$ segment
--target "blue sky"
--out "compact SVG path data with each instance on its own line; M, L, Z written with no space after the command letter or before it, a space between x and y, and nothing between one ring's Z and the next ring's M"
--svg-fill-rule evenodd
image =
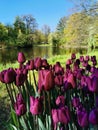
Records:
M71 13L72 3L68 1L72 1L70 0L1 0L0 3L0 22L6 24L13 24L14 21L16 16L21 16L26 14L26 15L28 14L32 14L35 18L38 24L39 29L40 28L45 24L49 25L51 29L51 30L55 30L55 28L57 25L57 24L61 17L69 15Z

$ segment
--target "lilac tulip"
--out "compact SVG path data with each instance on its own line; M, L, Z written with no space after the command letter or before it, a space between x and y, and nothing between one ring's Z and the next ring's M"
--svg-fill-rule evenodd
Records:
M24 53L20 52L18 54L18 62L22 64L26 61Z
M43 70L45 69L39 71L38 84L38 88L41 92L43 90L47 91L54 87L54 78L53 74L51 70Z
M25 114L27 110L26 111L26 106L24 102L23 98L21 94L18 94L17 98L16 96L16 101L14 105L14 108L17 116L20 116Z
M88 89L92 92L98 92L98 77L94 76L92 77L87 77L86 80L88 87Z
M96 109L92 109L89 114L89 122L94 125L97 125L98 123L98 109L94 108Z
M30 112L34 115L41 114L43 109L42 110L43 106L42 99L43 101L42 97L38 97L36 98L32 96L30 96Z
M88 114L86 110L84 109L80 110L78 110L77 113L78 124L82 127L84 127L88 126L89 122L88 118Z
M74 108L75 106L75 108L79 106L80 104L80 99L78 97L74 97L72 100L72 104Z

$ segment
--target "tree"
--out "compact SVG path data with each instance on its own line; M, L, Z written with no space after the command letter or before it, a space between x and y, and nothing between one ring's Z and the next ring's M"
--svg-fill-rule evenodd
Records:
M66 28L68 18L64 16L65 17L60 18L60 19L57 25L56 30L57 32L62 33L63 33L65 28Z
M7 39L8 31L6 27L1 23L0 24L0 44L3 44L4 46L4 42L5 43Z
M26 33L26 29L25 24L20 16L16 16L15 21L13 25L14 25L14 28L18 34L19 30L20 31L25 34Z
M37 23L35 18L31 15L25 15L23 16L22 17L22 18L26 26L26 32L27 34L34 33L37 28Z
M45 35L45 39L44 43L48 43L48 37L50 33L50 27L47 25L43 25L42 30L43 34Z
M88 24L89 26L90 17L89 17L84 13L74 13L76 14L72 14L69 18L67 25L67 26L64 31L65 36L66 40L67 43L70 44L75 44L79 45L83 44L81 45L86 44L87 44L88 36Z

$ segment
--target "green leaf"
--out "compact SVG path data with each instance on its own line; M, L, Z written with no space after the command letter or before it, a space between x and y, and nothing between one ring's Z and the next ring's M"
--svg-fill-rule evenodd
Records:
M41 129L43 130L47 130L44 125L40 118L38 118L38 122Z
M15 112L11 106L11 123L14 124L18 129L19 127L19 125L18 118Z

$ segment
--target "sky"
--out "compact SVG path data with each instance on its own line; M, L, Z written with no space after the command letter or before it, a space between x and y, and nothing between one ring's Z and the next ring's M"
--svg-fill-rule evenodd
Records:
M35 18L37 23L38 23L38 28L40 29L44 26L42 25L47 25L52 29L50 30L54 31L61 17L68 16L70 13L71 15L71 9L73 6L72 2L70 1L72 0L0 0L0 22L6 25L7 24L13 24L15 20L15 17L18 16L26 15L30 14Z

